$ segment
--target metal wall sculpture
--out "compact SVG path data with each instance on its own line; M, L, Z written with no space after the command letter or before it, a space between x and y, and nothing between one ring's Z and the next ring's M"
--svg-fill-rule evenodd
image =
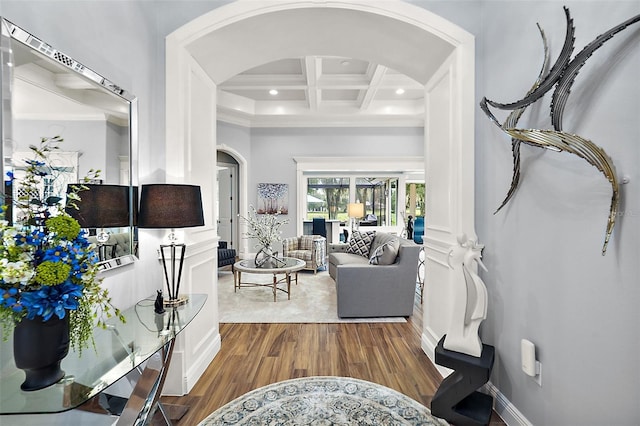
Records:
M603 33L586 46L572 59L575 28L568 8L564 7L567 26L564 44L556 61L548 72L549 58L547 41L543 30L538 26L544 46L544 59L541 71L536 81L523 99L510 103L500 103L483 98L480 105L485 114L503 131L511 137L513 158L513 174L510 189L496 213L511 199L520 182L520 144L525 143L536 147L575 154L597 168L608 180L612 187L612 196L602 255L606 253L608 243L614 228L620 199L618 178L612 160L602 148L585 138L562 130L562 120L565 107L572 86L578 73L589 57L600 47L617 33L640 20L640 15L635 16ZM550 112L553 129L529 129L517 128L517 123L527 108L545 95L545 94L555 86L550 107ZM498 120L490 110L489 106L499 109L512 111L501 125Z

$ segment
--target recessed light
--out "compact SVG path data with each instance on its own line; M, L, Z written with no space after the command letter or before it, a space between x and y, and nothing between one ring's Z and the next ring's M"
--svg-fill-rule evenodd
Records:
M399 88L394 92L398 95L401 95L405 93L405 90L401 88Z
M278 94L278 90L275 89L271 89L269 92L270 95L274 95L274 96Z

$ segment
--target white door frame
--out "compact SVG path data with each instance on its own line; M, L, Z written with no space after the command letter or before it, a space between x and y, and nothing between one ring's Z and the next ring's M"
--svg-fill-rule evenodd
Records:
M247 172L248 168L247 161L242 154L233 148L225 144L218 144L216 147L217 151L224 152L234 158L238 164L238 176L237 180L238 186L238 204L239 212L244 212L248 211L248 181ZM234 235L236 238L234 245L237 251L237 253L242 259L248 252L248 239L240 237L246 233L246 223L238 218L236 221L237 226L234 227L236 234Z

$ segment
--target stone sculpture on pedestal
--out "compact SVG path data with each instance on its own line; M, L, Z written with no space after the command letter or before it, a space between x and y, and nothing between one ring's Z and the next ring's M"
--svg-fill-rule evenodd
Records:
M451 321L444 342L444 348L449 350L463 353L477 357L480 357L482 350L482 343L478 334L478 330L481 323L486 317L487 311L487 291L484 283L477 273L477 265L487 270L481 260L481 248L475 240L468 239L464 233L457 237L458 245L450 249L448 261L450 267L456 271L453 287L453 303Z

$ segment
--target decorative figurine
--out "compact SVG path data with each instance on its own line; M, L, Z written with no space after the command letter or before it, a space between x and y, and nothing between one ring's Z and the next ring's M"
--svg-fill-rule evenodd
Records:
M452 290L454 295L451 322L444 341L444 349L463 353L480 358L483 346L478 334L480 323L486 318L488 301L486 286L476 272L476 263L485 270L487 270L481 260L481 248L476 241L467 238L466 234L462 234L457 237L458 245L450 249L448 261L450 267L456 272Z
M165 311L164 306L163 295L162 290L157 290L157 295L154 304L154 312L157 314L163 314Z
M407 227L407 239L412 240L413 238L413 219L412 215L410 215L408 216Z

